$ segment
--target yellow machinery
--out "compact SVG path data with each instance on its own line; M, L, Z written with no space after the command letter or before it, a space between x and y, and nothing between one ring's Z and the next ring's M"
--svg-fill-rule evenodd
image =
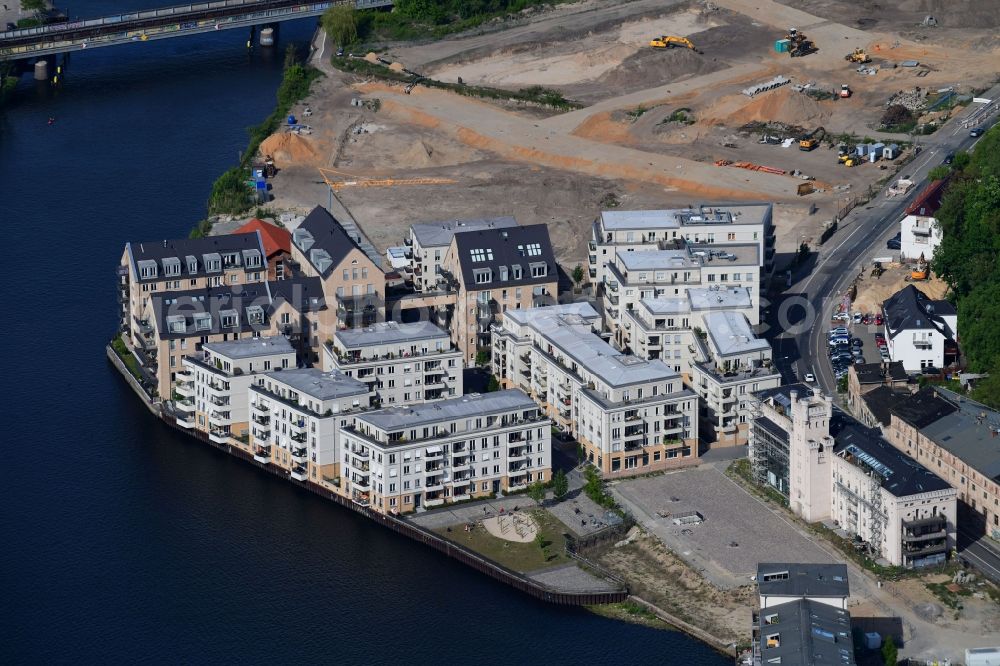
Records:
M808 134L801 137L799 141L799 149L803 151L810 151L816 148L825 136L825 128L819 127Z
M427 185L454 184L456 180L444 178L417 178L401 179L386 177L364 177L326 168L318 168L324 181L332 190L337 191L349 187L384 187L414 185Z
M858 158L851 154L842 154L838 156L838 161L842 164L847 167L855 167L858 163Z
M785 38L789 45L788 50L790 57L802 57L814 53L818 50L813 42L807 38L805 34L800 32L795 28L790 28Z
M701 53L690 40L684 37L674 36L661 36L650 41L649 46L655 48L664 48L679 47L688 48L698 53Z
M867 54L863 48L855 48L852 53L845 55L845 60L852 63L863 64L871 62L871 58Z
M918 260L916 267L911 271L910 278L915 281L922 280L926 280L928 277L928 267L923 255L922 253Z

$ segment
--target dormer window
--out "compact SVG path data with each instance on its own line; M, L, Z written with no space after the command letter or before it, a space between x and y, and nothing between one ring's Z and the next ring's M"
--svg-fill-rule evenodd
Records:
M252 268L259 268L262 264L261 256L259 250L243 250L243 261L245 268L251 269Z
M187 271L189 275L196 275L198 265L196 257L192 256L187 256L186 259Z
M262 307L257 305L246 307L248 323L252 325L264 323L264 311Z
M223 258L224 266L228 268L240 265L240 255L237 253L226 253Z
M499 279L502 281L508 281L508 266L499 266Z
M145 279L152 279L157 277L157 265L155 261L151 260L138 261L137 266L140 278Z
M169 333L186 333L186 321L184 315L171 315L166 318L167 329Z
M162 259L163 268L165 277L179 276L181 273L181 263L179 259L174 257L171 257Z
M512 280L518 280L522 279L522 267L519 265L512 265Z
M492 271L489 269L475 269L474 272L475 284L486 284L491 282L492 278Z
M530 268L532 277L545 277L547 274L547 264L543 263L531 263Z
M211 329L212 325L212 319L210 314L205 313L194 315L193 322L195 331L206 331Z
M222 328L235 328L238 324L238 313L234 310L224 310L219 313L221 325Z
M216 253L210 253L203 256L203 261L206 272L213 273L222 271L222 258L220 254Z

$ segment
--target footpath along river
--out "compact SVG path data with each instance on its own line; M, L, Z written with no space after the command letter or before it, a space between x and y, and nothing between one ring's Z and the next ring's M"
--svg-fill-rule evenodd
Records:
M245 129L271 113L286 43L307 43L315 22L304 20L282 25L276 50L245 50L246 33L240 30L75 53L61 88L26 79L0 114L0 219L7 237L7 301L2 380L6 401L5 458L0 477L4 510L0 516L2 587L0 657L2 663L238 663L283 662L512 664L525 662L720 665L730 661L684 634L641 627L534 601L433 551L167 428L146 411L104 357L104 346L116 327L115 271L125 240L153 240L184 235L203 216L212 181L234 162L247 141ZM121 2L93 0L70 7L74 18L120 12ZM130 0L128 9L155 8L164 0Z

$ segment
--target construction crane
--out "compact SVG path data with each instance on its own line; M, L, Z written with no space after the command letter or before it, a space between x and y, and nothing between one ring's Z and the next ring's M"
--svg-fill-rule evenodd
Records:
M455 184L457 180L446 178L413 178L403 179L384 176L380 177L366 177L327 168L320 167L319 170L324 181L334 192L349 187L380 187L430 185ZM329 175L333 173L333 179Z
M656 38L650 41L649 46L655 48L664 48L679 47L688 48L697 53L701 53L689 39L684 37L664 35Z
M816 148L824 137L826 133L825 128L819 127L811 132L801 137L799 141L799 149L803 151L810 151Z
M852 52L844 56L845 60L852 63L863 64L871 62L871 57L867 55L866 51L862 48L855 48Z

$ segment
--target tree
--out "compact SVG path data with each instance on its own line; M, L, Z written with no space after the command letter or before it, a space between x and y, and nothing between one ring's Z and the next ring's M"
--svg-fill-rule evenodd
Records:
M900 131L907 131L912 128L915 123L915 119L913 113L908 108L897 104L888 107L883 115L881 119L881 125L885 128Z
M358 36L358 28L356 10L348 5L336 5L329 8L322 16L321 23L328 36L336 43L342 46L350 44L356 41Z
M889 635L886 638L882 646L882 653L885 665L886 666L896 666L898 659L898 651L893 636Z
M577 264L573 270L571 276L573 280L578 288L582 282L584 278L584 270L581 264Z
M490 352L486 349L481 349L477 351L475 358L475 366L484 366L490 364Z
M21 10L28 12L39 13L45 11L46 7L45 0L21 0Z
M546 490L544 484L540 482L534 482L528 487L527 492L529 497L539 504L540 504L545 500Z
M500 386L498 379L495 375L491 375L488 382L487 388L487 392L494 392L499 390Z
M568 489L568 480L565 473L561 468L554 473L552 480L552 484L554 495L556 499L561 499L566 496Z
M946 165L937 165L928 172L928 180L933 181L938 180L942 180L948 177L950 173L950 168Z

